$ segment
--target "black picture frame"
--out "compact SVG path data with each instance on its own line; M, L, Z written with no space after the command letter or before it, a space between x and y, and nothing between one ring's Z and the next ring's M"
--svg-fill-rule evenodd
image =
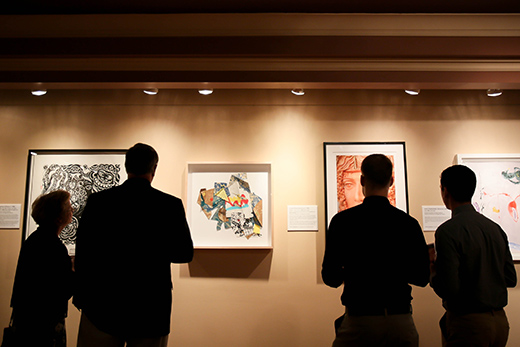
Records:
M374 153L384 154L390 157L394 164L394 184L395 190L392 194L392 187L389 197L392 204L407 213L409 212L408 199L407 177L406 154L405 142L323 142L324 154L324 166L326 221L327 230L331 219L335 214L348 207L348 203L342 201L347 199L340 196L341 187L338 183L338 170L346 172L351 168L360 175L361 160L365 157ZM359 176L356 176L357 184L359 184ZM361 203L358 198L355 203Z

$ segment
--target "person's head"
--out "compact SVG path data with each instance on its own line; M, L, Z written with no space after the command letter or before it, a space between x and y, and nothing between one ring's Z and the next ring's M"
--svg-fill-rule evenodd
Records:
M137 176L150 175L153 177L159 159L157 153L154 148L148 145L141 143L137 143L126 152L125 163L125 167L128 174Z
M463 165L454 165L444 170L441 174L440 182L443 199L445 201L447 192L452 199L454 202L461 203L469 203L475 191L477 181L475 173L468 167Z
M361 171L363 179L363 185L372 187L378 189L388 189L393 182L393 165L391 160L386 156L382 154L373 154L366 157L363 161L361 167Z
M47 194L41 195L33 202L31 216L38 225L54 228L58 228L60 230L72 221L72 208L70 202L70 195L67 191L61 190L57 190Z

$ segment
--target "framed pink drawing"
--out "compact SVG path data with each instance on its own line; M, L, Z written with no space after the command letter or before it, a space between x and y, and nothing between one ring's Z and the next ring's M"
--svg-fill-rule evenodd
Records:
M325 185L325 193L327 224L327 228L334 214L346 209L362 203L364 196L362 192L360 181L361 171L361 164L364 158L371 154L383 154L390 158L394 165L394 183L391 187L389 193L389 199L391 204L408 213L407 177L406 170L405 142L363 142L361 143L324 143Z

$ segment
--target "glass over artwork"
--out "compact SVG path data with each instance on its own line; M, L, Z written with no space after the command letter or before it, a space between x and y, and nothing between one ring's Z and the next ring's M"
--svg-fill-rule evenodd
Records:
M361 183L361 163L367 155L337 155L336 158L337 194L338 202L338 208L337 212L339 212L362 203L364 199ZM388 197L390 202L393 206L396 206L395 185L394 183L390 188ZM390 160L394 162L394 155L386 155ZM394 178L395 176L395 169L394 171Z
M270 164L190 164L188 166L188 180L187 213L195 248L272 248L272 242L270 224Z
M76 233L88 196L93 193L121 184L126 178L126 173L124 169L124 162L125 150L95 150L29 150L26 190L26 197L24 217L24 226L23 239L25 240L37 227L30 215L31 204L39 195L46 194L59 189L68 191L71 195L71 203L73 210L73 218L71 223L65 227L60 234L60 238L67 248L71 256L75 255Z
M520 154L461 154L457 156L457 162L471 168L475 173L477 177L477 185L475 193L472 199L472 203L476 210L486 216L500 225L507 234L511 252L514 260L520 260L520 224L519 217L520 195Z
M201 188L197 202L200 206L202 211L209 220L215 221L215 230L229 229L238 237L244 237L248 239L252 237L261 237L263 225L262 220L263 213L262 204L262 198L252 191L247 178L247 172L236 173L231 175L228 183L222 182L214 182L213 189Z
M364 199L360 180L361 174L361 164L365 157L371 154L384 154L391 160L394 165L394 183L390 188L388 197L391 204L396 207L408 213L408 206L406 172L405 147L404 142L391 142L387 143L324 143L325 181L327 221L327 227L334 214L362 203Z

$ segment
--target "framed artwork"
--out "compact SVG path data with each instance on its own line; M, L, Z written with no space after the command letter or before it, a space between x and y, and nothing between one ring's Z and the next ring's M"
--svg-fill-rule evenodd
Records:
M187 216L195 248L227 248L272 249L271 210L271 164L245 164L189 163L187 170L188 175L187 202Z
M465 165L471 168L475 173L477 177L477 186L472 201L473 205L477 211L499 224L506 233L508 237L510 249L514 260L520 261L520 225L518 208L520 204L520 154L457 154L456 159L457 163Z
M360 182L361 170L361 164L364 158L371 154L383 154L390 158L394 165L394 184L390 187L389 196L390 203L400 209L408 213L407 174L406 167L405 146L405 142L365 142L361 143L324 143L325 185L325 195L327 219L327 227L335 214L346 209L360 204L364 198Z
M124 163L126 150L29 150L27 170L25 206L24 212L23 241L38 227L31 217L31 205L38 196L60 189L68 191L71 195L71 203L73 210L73 221L60 233L60 238L67 248L71 256L75 256L76 231L88 197L92 193L107 189L120 184L127 178Z

